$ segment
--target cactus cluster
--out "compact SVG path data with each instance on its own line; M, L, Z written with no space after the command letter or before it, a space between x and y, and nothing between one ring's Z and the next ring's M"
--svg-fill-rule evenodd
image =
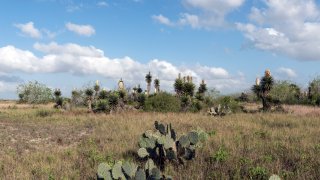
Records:
M171 124L167 125L155 121L154 125L156 130L148 130L142 134L139 140L139 148L137 152L138 155L141 160L145 160L144 166L139 166L134 163L130 162L123 162L119 161L112 166L106 163L101 163L98 167L97 175L97 179L111 180L116 179L120 179L124 180L129 179L144 180L148 179L157 180L171 180L172 178L163 174L165 167L166 162L174 162L178 165L180 164L184 164L186 160L191 160L195 157L195 153L196 148L201 146L201 145L208 137L207 133L200 129L188 133L178 138L175 131L172 127Z
M200 146L202 142L206 140L208 135L203 131L199 130L190 132L189 133L178 138L175 131L172 127L171 124L167 125L162 124L155 121L155 131L148 130L140 137L139 144L140 149L138 150L138 154L140 158L150 160L151 159L161 168L159 169L163 171L165 167L166 162L173 162L179 164L184 164L186 160L191 160L195 157L195 153L196 147Z
M109 180L120 179L125 180L129 179L142 180L150 179L157 180L169 180L173 179L169 176L166 176L162 174L160 170L155 166L154 162L150 159L146 163L144 168L139 166L132 162L128 162L128 161L124 162L120 161L116 163L112 166L106 163L103 163L99 164L97 174L97 179Z

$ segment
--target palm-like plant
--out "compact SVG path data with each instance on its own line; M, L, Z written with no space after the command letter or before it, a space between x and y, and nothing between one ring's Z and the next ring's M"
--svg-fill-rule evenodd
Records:
M183 81L181 78L177 78L175 81L174 86L175 91L177 95L177 96L181 96L181 95L183 91L184 82Z
M90 88L89 88L85 90L85 93L87 97L88 110L91 111L92 111L92 102L93 98L94 90Z
M187 82L183 84L183 91L186 96L193 97L195 88L195 85L191 82Z
M94 86L95 95L94 96L96 100L98 97L98 96L100 89L99 81L97 80Z
M198 89L198 93L203 95L207 90L207 87L204 80L203 79Z
M152 80L152 76L150 72L150 70L148 74L146 74L145 79L147 83L147 95L149 96L151 85Z
M160 80L159 79L155 79L154 81L155 93L159 93L160 91Z
M264 77L260 80L262 81L260 82L257 80L255 85L252 87L252 91L256 94L258 98L262 100L263 108L264 111L269 111L271 108L271 97L269 96L269 92L270 92L274 84L274 80L272 76L271 75L270 70L266 70Z

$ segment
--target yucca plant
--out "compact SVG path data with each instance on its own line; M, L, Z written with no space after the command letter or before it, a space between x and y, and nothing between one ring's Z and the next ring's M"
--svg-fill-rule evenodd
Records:
M264 111L268 111L271 110L271 98L269 94L274 84L274 80L271 74L270 70L266 70L265 73L264 77L262 77L261 82L258 78L256 81L256 84L252 87L252 91L256 94L258 98L262 100L263 109Z
M183 92L186 96L193 97L195 88L195 85L190 81L191 82L187 82L183 84Z
M155 79L154 81L155 93L159 93L160 91L160 80L159 79Z
M176 93L176 95L180 97L182 95L183 91L184 82L183 81L181 78L177 78L175 81L174 85L174 89Z
M56 104L53 106L56 108L61 108L63 104L63 98L61 97L61 93L62 94L60 89L56 89L54 90L55 102Z
M152 76L150 72L150 70L148 74L146 74L145 79L147 83L147 96L149 96L151 85L152 80Z
M92 110L92 99L93 101L94 90L90 88L87 88L85 91L85 92L87 99L88 110L91 112Z
M96 99L97 100L100 89L100 85L98 80L97 80L94 86L95 96L94 94L94 99Z

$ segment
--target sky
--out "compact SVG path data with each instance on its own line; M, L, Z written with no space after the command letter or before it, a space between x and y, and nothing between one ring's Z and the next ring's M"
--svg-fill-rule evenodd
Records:
M2 0L0 4L0 99L17 99L16 90L17 85L37 80L51 88L60 88L64 96L70 96L71 90L85 87L97 80L101 81L101 86L108 89L115 89L120 78L124 80L126 87L133 87L139 83L144 89L146 85L144 77L150 71L154 78L160 78L161 89L173 92L172 83L179 73L193 76L196 85L204 78L208 87L217 89L223 94L248 91L257 77L261 77L266 69L270 69L272 74L276 80L290 80L305 88L311 80L320 74L320 2L315 0L130 0Z

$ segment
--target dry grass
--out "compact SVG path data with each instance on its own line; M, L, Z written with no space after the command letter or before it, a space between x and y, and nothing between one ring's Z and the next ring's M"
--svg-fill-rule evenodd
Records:
M124 114L108 115L95 115L86 113L81 109L74 112L67 112L52 110L50 106L22 108L22 107L9 108L5 107L0 109L0 179L94 179L97 166L100 162L126 159L137 161L134 153L137 149L137 141L140 134L148 129L152 129L155 120L167 123L172 123L179 135L183 133L199 127L209 132L215 132L214 136L210 137L204 147L200 149L195 161L189 163L184 167L177 167L169 166L166 171L176 179L256 179L258 174L265 174L260 170L264 168L266 175L279 174L285 179L317 179L320 175L320 140L318 136L320 132L320 117L309 113L300 116L295 114L236 114L220 118L215 118L199 114L184 113L178 114L170 113L166 114L133 112Z

